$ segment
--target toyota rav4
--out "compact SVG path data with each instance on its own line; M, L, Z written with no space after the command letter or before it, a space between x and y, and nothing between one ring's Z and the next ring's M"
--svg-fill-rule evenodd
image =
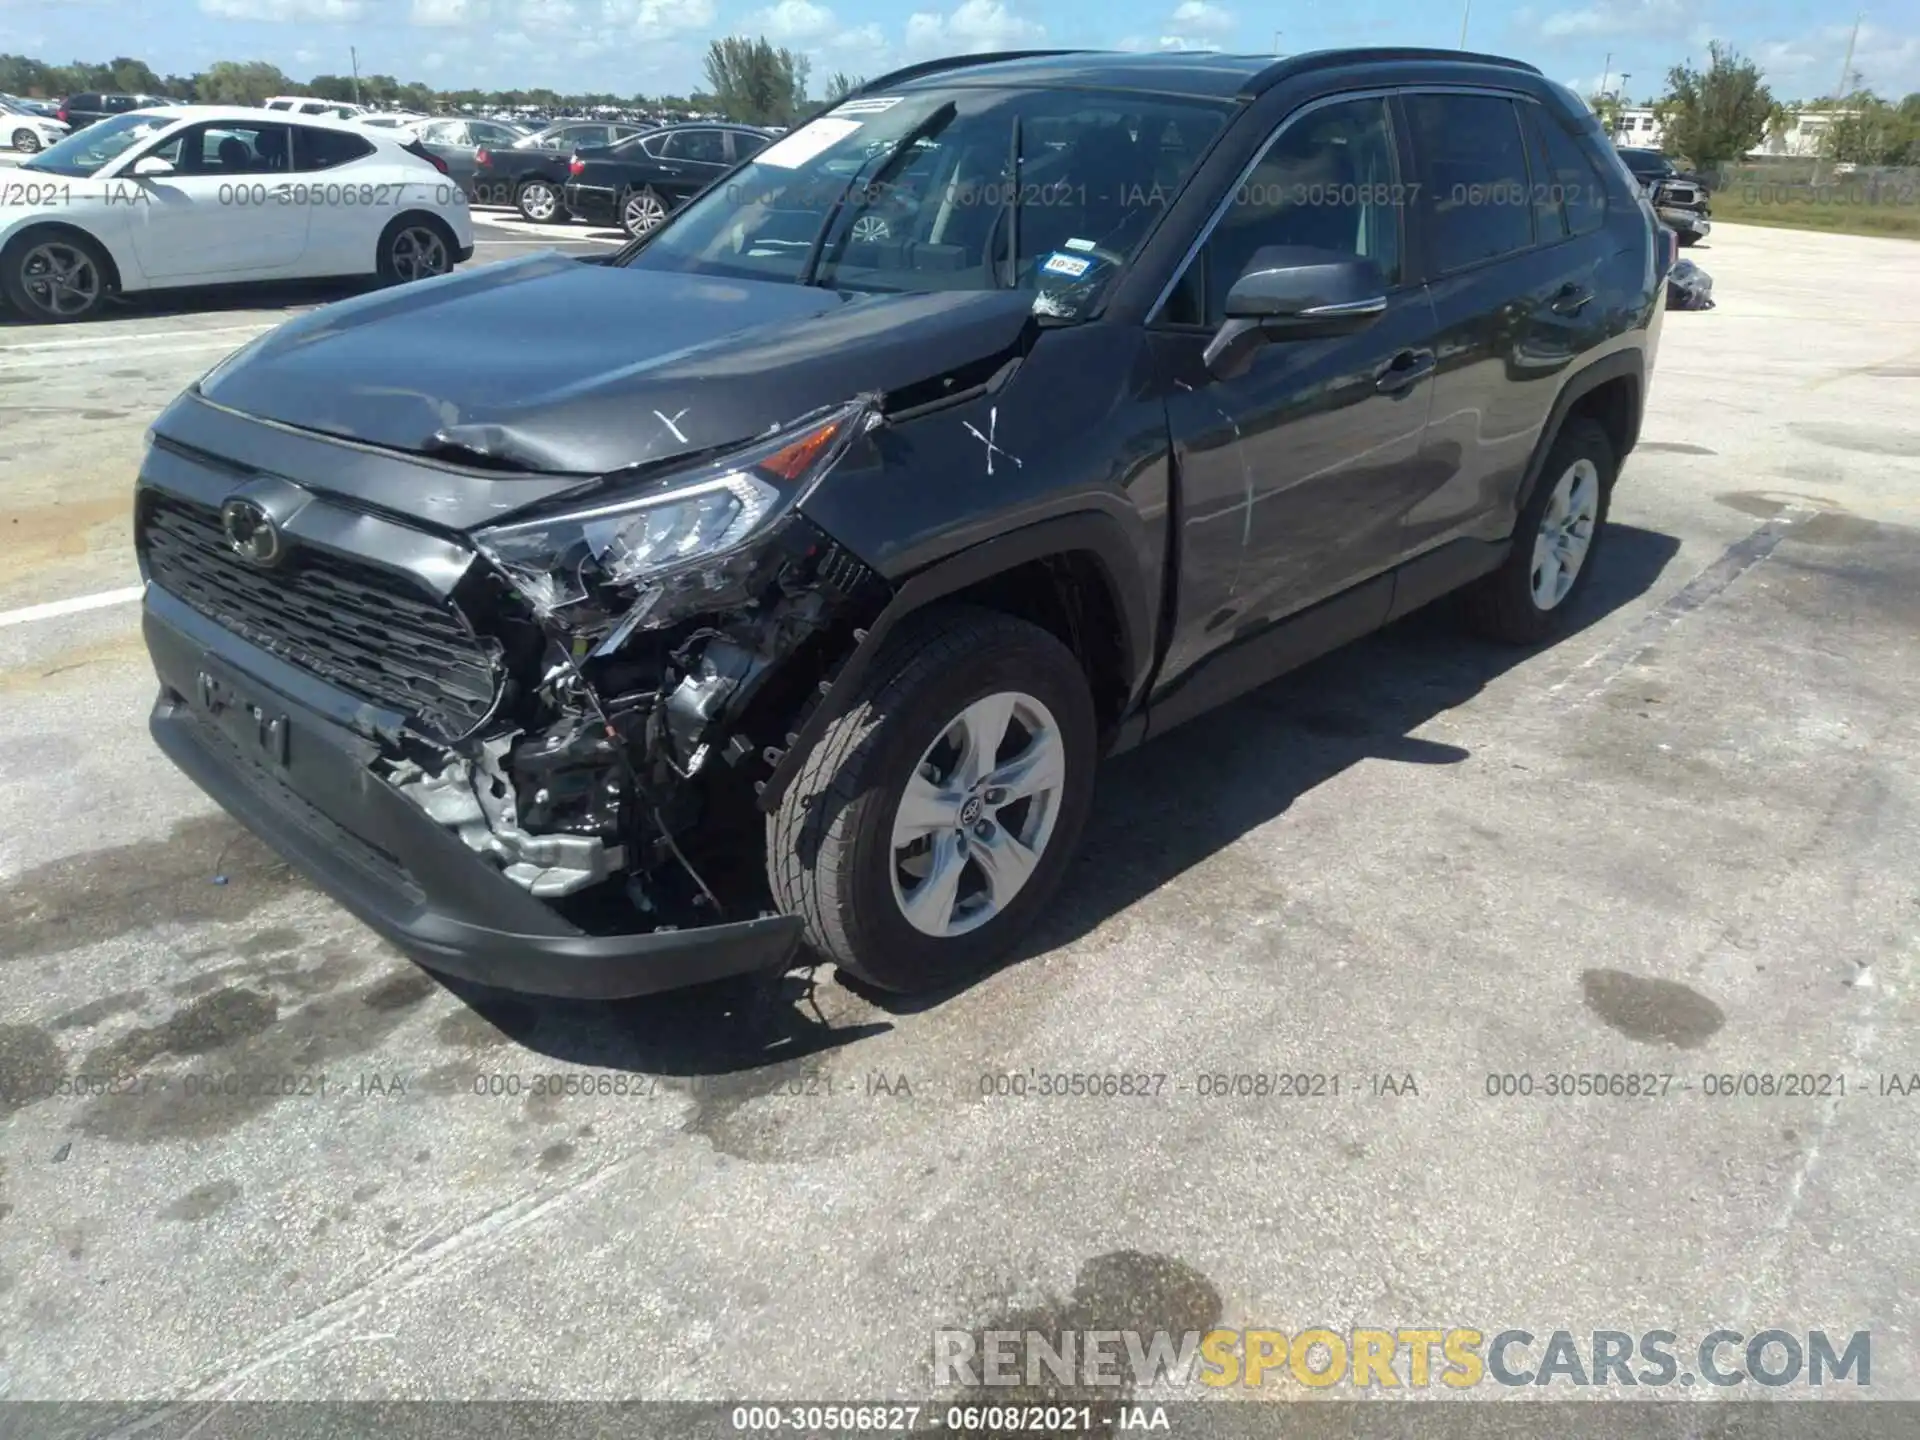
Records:
M214 367L157 420L136 493L147 641L162 684L151 731L176 764L315 883L430 969L555 996L615 997L824 959L885 990L947 986L1004 958L1063 883L1088 813L1097 763L1451 591L1494 637L1538 644L1566 620L1603 557L1610 494L1640 428L1673 249L1585 105L1527 64L1458 52L1353 49L1287 58L1046 52L943 59L874 81L732 171L649 235L607 258L544 253L349 300L292 320Z

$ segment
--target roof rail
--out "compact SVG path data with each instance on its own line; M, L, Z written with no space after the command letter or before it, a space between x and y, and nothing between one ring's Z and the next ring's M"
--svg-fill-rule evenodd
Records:
M891 72L864 83L850 92L848 98L945 71L1004 61L1095 52L1080 48L1045 48L957 55L923 62Z
M1536 65L1508 57L1462 50L1419 47L1356 47L1305 52L1280 59L1248 80L1242 91L1243 96L1261 93L1286 76L1318 69L1359 64L1405 61L1424 61L1495 66L1537 75L1544 75Z

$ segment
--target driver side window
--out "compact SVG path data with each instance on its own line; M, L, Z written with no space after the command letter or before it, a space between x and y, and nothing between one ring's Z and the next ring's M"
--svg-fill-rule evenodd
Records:
M1401 210L1394 144L1385 98L1371 98L1328 105L1285 121L1218 218L1210 234L1171 291L1159 317L1164 323L1216 328L1224 321L1226 296L1259 249L1271 245L1305 246L1373 260L1390 288L1400 282L1402 269Z

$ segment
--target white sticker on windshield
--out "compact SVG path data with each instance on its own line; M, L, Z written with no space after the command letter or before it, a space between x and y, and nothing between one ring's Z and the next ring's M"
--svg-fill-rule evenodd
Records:
M900 103L901 97L868 97L849 100L836 107L831 113L835 115L869 115L881 113Z
M1064 243L1065 249L1077 251L1091 251L1097 248L1096 241L1080 238L1069 238Z
M815 120L777 141L754 157L755 163L780 168L797 168L860 129L862 121L824 117Z

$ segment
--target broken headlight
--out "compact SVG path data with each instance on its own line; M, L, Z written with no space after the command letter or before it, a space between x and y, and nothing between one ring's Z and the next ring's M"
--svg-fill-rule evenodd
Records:
M474 536L479 551L498 567L536 613L609 652L636 629L666 624L694 610L722 610L749 602L758 541L819 480L878 413L871 401L862 399L811 416L720 457L651 481L646 491L542 518L489 528Z

